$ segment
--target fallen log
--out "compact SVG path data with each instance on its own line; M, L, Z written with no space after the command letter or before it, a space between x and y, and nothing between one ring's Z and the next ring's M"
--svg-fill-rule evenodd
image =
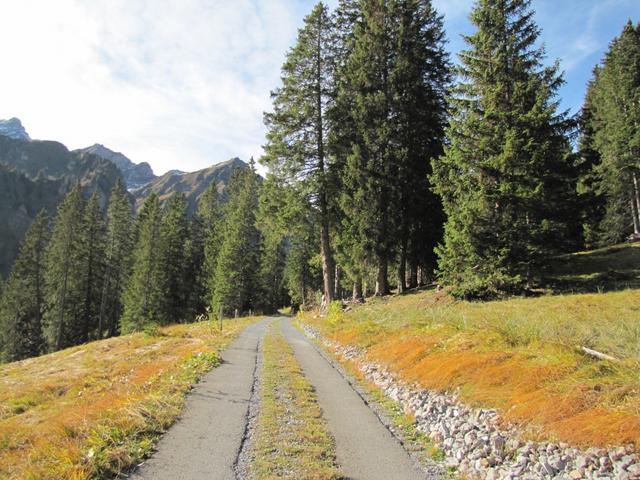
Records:
M578 348L584 353L592 357L602 360L610 361L615 362L619 362L620 360L614 357L583 346Z

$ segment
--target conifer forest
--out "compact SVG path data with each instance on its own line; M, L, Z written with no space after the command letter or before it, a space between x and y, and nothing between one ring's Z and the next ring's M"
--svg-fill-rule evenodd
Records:
M640 0L24 0L4 3L0 19L3 72L0 81L0 183L0 480L640 480Z
M586 86L582 111L573 117L559 107L558 89L564 82L559 66L546 57L543 33L535 22L531 0L477 0L469 13L475 32L464 37L466 47L455 60L447 51L443 19L430 0L341 0L334 10L319 2L308 15L281 67L281 83L271 91L272 108L263 115L267 132L261 164L267 168L266 177L259 174L254 163L236 170L223 190L212 182L191 210L184 194L178 192L166 199L151 192L136 212L123 181L116 182L106 203L85 194L80 183L72 185L54 216L42 211L31 224L2 288L0 307L0 350L2 361L14 361L100 339L203 318L232 317L255 312L268 314L290 304L296 310L320 306L326 310L336 300L363 302L366 297L400 293L426 285L441 284L458 299L484 300L534 294L545 287L547 262L558 255L640 239L640 24L623 24Z

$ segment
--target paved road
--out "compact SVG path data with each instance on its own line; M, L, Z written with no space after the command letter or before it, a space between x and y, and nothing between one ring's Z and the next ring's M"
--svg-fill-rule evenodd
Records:
M295 354L307 378L316 390L318 400L328 424L329 429L336 441L337 459L343 473L350 479L363 480L413 480L425 478L425 474L419 471L407 453L337 370L332 367L318 352L305 336L293 327L288 319L281 319L282 334L293 347Z
M262 321L247 328L223 353L223 364L209 372L188 396L183 416L164 436L158 444L157 452L130 477L136 480L235 480L234 466L244 434L247 417L247 411L252 389L259 343L265 332L268 321Z
M250 326L223 352L223 364L207 374L188 397L182 417L162 438L154 455L129 477L134 480L235 480L234 468L245 432L260 343L272 318ZM292 326L288 319L280 318L280 324L283 335L292 346L306 376L315 389L330 431L336 440L337 460L342 471L349 480L411 480L424 479L425 475L418 470L406 452L343 377L318 352L308 339Z

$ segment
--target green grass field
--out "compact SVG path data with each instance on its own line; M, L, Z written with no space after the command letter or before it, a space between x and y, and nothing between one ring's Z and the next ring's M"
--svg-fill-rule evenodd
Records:
M488 302L455 301L444 291L427 290L404 295L369 300L366 304L343 313L333 308L327 320L302 313L302 320L320 328L323 333L340 342L366 347L372 360L384 363L407 381L417 381L425 387L441 390L460 390L462 398L470 404L500 409L504 418L521 426L530 438L563 441L582 446L598 445L640 444L640 290L637 282L640 271L640 245L622 245L607 249L570 255L557 260L550 271L564 286L573 285L576 291L592 290L596 293L562 294ZM582 346L616 357L620 361L602 361L585 354ZM617 276L609 272L623 272L628 283L603 281Z

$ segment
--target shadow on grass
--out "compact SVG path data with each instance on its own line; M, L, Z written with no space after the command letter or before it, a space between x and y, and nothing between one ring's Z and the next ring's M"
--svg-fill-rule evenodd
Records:
M628 243L596 250L563 255L551 260L545 271L545 278L542 286L549 289L556 293L585 293L618 291L633 288L640 288L640 243Z

